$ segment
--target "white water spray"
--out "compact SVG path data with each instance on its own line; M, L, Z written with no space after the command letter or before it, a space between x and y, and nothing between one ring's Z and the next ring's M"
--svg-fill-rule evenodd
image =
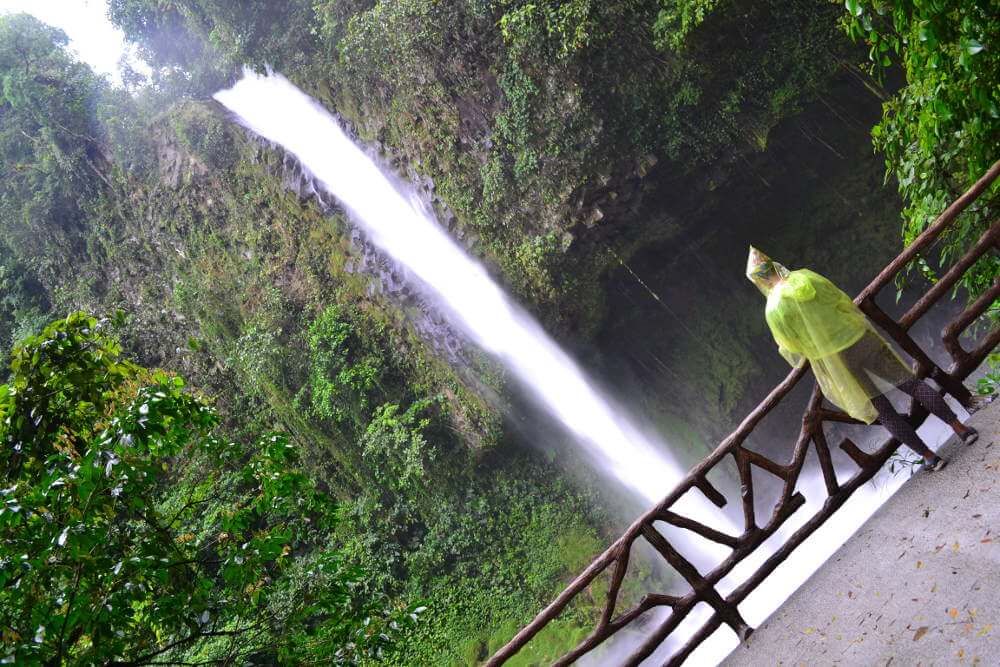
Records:
M683 471L663 448L658 447L623 416L623 411L602 396L579 367L526 312L508 298L480 264L467 255L426 212L411 204L370 158L349 139L332 115L280 75L261 76L249 71L233 88L216 93L215 99L235 113L250 130L284 147L353 214L354 220L366 230L372 242L409 269L434 292L456 320L477 344L498 357L579 442L585 445L612 476L650 502L658 501L681 478Z

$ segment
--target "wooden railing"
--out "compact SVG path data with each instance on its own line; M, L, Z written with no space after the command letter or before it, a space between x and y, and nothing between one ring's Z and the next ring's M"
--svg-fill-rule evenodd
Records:
M708 603L713 613L665 664L679 665L724 622L743 640L752 632L737 606L862 485L873 478L900 445L892 438L868 454L845 437L839 445L858 468L846 482L838 482L824 428L824 422L859 423L844 413L825 407L819 389L814 387L789 461L782 464L743 446L747 438L766 415L785 398L806 374L806 368L794 369L707 458L691 470L663 500L635 521L616 542L600 555L524 628L484 664L490 667L500 665L521 649L604 571L612 573L602 612L591 633L554 665L569 665L654 608L669 607L670 614L647 632L645 639L622 664L637 665L652 654L699 603ZM875 296L945 231L964 210L1000 177L1000 160L976 184L950 206L861 292L854 302L913 359L917 376L929 377L966 407L973 398L963 382L1000 343L1000 327L988 332L974 350L965 350L958 337L1000 297L1000 278L943 329L941 339L953 363L946 370L935 363L910 335L911 327L943 298L984 253L1000 251L1000 220L993 222L975 245L959 260L899 319L893 319L875 303ZM778 530L787 519L804 505L805 499L795 488L810 447L815 448L827 495L823 505L734 590L724 597L715 587L738 564ZM729 457L734 459L739 478L744 528L741 535L728 535L670 509L687 492L695 488L720 509L728 499L709 480L707 474ZM618 599L636 542L642 538L691 586L682 597L649 592L632 608L615 615ZM703 574L673 546L654 525L658 520L729 548L731 553L711 571ZM762 521L755 512L752 466L757 466L782 481L782 490L772 513ZM923 423L928 413L911 399L906 416L915 427Z

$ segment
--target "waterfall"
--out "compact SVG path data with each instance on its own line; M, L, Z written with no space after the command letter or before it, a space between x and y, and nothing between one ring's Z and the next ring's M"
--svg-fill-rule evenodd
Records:
M286 149L345 207L374 244L403 265L424 284L471 340L500 360L512 372L534 398L586 449L606 472L650 503L658 501L684 474L669 452L635 426L622 408L605 397L571 357L491 279L486 270L451 239L430 213L415 203L415 193L397 185L347 135L332 115L279 74L259 75L249 71L232 88L218 92L214 98L234 113L247 128Z

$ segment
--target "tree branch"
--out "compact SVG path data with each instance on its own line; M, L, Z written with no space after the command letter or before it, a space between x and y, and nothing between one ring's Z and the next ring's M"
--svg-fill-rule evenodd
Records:
M152 659L172 649L202 638L222 636L236 636L244 633L246 629L230 631L217 631L199 632L188 636L170 643L156 650L129 661L113 661L108 663L108 667L137 667L142 665L157 664L187 664L174 662L166 663L153 663Z

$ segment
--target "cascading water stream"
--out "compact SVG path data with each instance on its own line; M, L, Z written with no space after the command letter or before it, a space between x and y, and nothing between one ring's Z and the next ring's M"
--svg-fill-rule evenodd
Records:
M365 229L373 243L413 272L432 292L473 341L501 360L536 398L597 460L612 476L650 502L658 501L684 474L666 450L658 446L626 418L623 410L602 396L576 363L553 341L531 317L502 291L481 265L465 253L429 214L413 204L365 153L350 140L333 116L280 75L259 75L249 71L233 88L216 93L215 99L235 113L247 128L283 147L352 213L354 221Z

